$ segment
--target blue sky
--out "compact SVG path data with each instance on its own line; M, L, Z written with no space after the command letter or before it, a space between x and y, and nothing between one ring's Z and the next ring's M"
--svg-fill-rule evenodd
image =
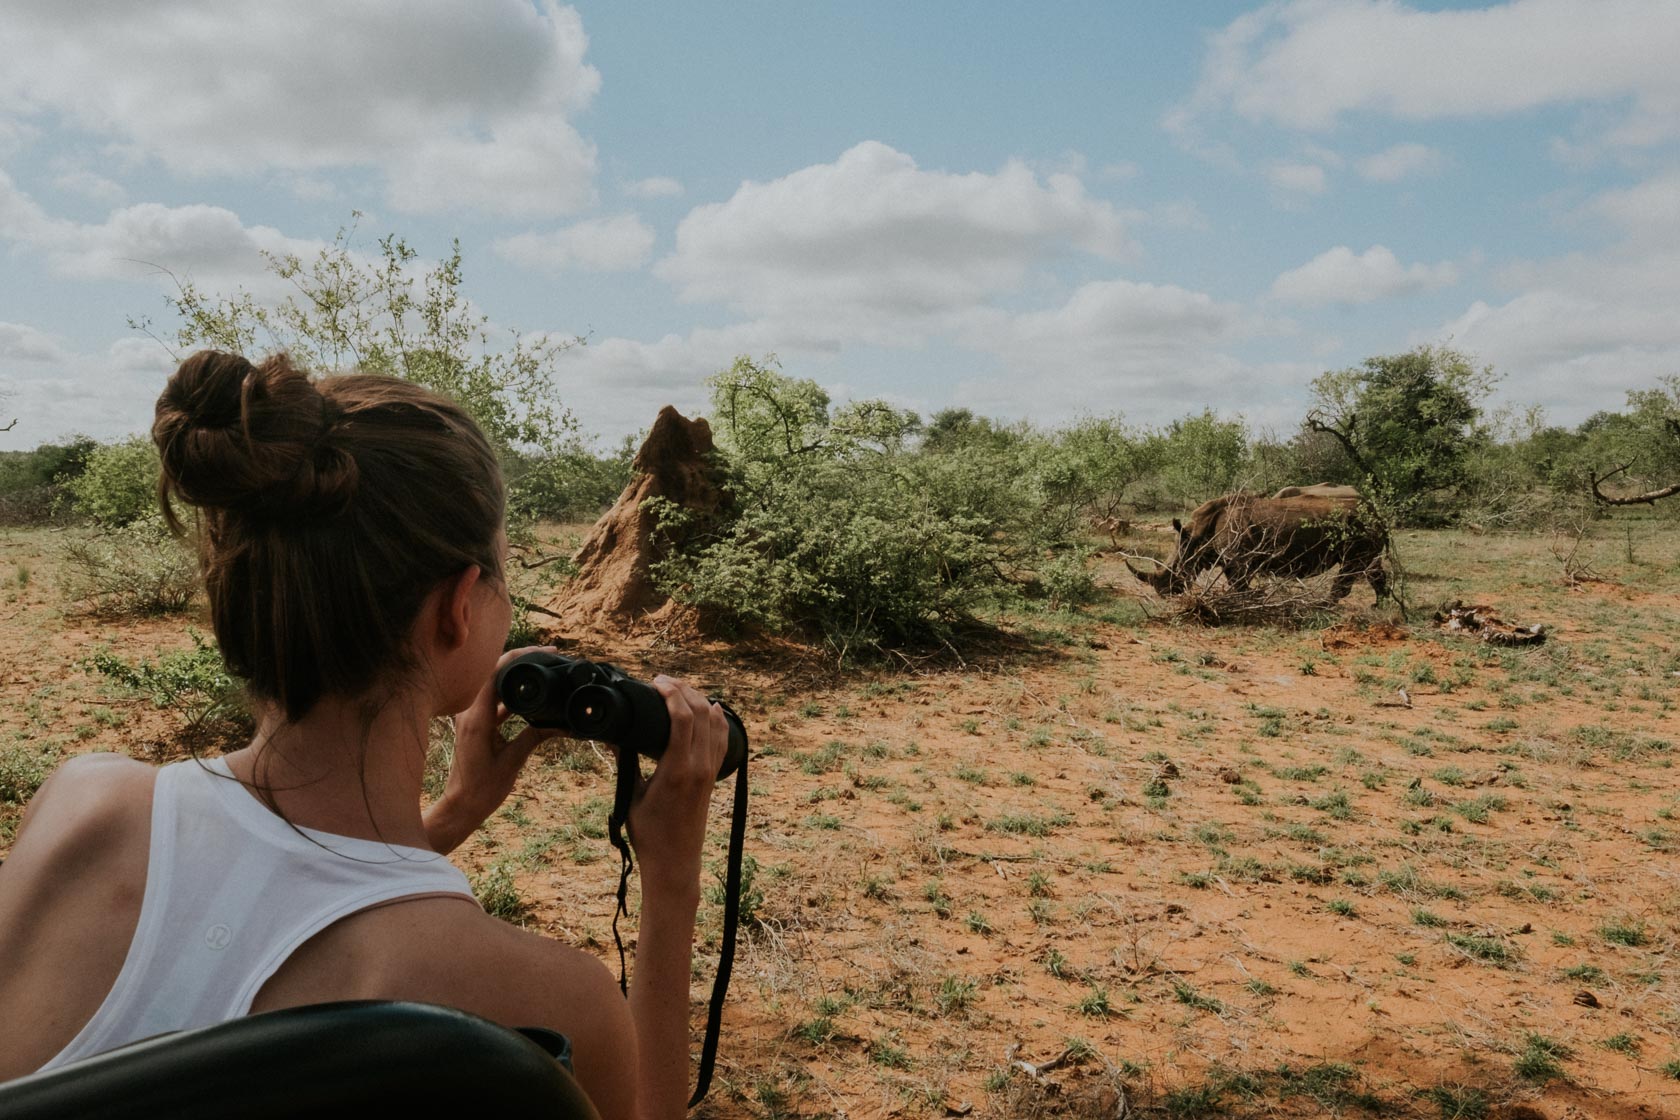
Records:
M1450 342L1504 373L1499 397L1570 424L1680 370L1680 7L1671 0L1515 0L1497 5L1341 0L1176 4L788 4L574 5L512 0L260 4L250 0L91 5L8 0L0 19L0 424L18 418L0 448L28 447L79 430L105 439L144 428L172 358L126 320L148 314L167 327L165 268L210 290L275 295L258 250L312 252L360 210L363 247L394 231L430 257L461 238L469 294L501 329L589 336L558 365L561 396L604 441L645 426L662 403L703 411L705 377L741 354L777 354L787 372L820 380L838 398L879 395L926 413L949 405L1052 425L1091 412L1153 425L1207 407L1285 433L1300 419L1315 374L1428 342Z

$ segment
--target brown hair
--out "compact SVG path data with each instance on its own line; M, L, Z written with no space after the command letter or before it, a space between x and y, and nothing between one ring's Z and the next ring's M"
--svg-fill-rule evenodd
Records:
M386 376L347 374L313 380L280 353L254 365L240 355L205 350L184 360L158 399L152 434L162 456L159 496L172 529L182 531L171 497L200 510L199 555L217 641L230 670L245 680L252 697L278 705L289 722L303 718L324 695L355 697L413 670L408 635L425 597L443 580L475 565L491 578L502 578L498 540L505 506L497 457L474 421L455 402L412 383Z

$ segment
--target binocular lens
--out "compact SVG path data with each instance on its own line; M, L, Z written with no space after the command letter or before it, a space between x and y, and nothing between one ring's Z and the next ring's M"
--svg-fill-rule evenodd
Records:
M503 699L510 709L517 713L531 713L540 707L546 691L543 671L536 666L520 665L510 667L501 689Z
M604 739L610 738L626 717L625 703L615 689L599 685L586 685L575 690L568 705L567 714L573 730L582 737Z

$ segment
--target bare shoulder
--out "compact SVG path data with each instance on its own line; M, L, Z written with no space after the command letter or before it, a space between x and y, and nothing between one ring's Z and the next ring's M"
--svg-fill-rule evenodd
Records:
M157 770L151 766L116 754L96 753L76 756L60 765L32 797L19 831L14 856L57 840L96 843L122 839L149 828L151 796Z

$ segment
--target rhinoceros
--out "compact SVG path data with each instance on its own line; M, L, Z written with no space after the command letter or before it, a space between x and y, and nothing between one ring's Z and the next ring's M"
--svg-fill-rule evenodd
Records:
M1323 497L1341 501L1357 503L1361 496L1357 488L1352 486L1327 483L1320 483L1306 486L1285 486L1271 496L1275 498L1302 497Z
M1341 566L1331 589L1335 600L1346 596L1360 577L1368 580L1378 599L1386 598L1388 583L1381 559L1387 543L1386 531L1372 513L1355 500L1310 495L1276 498L1239 493L1212 499L1193 511L1188 527L1175 518L1171 524L1178 536L1173 553L1158 572L1146 573L1127 563L1133 574L1163 594L1181 595L1205 570L1218 566L1234 589L1246 589L1256 576L1308 577Z

